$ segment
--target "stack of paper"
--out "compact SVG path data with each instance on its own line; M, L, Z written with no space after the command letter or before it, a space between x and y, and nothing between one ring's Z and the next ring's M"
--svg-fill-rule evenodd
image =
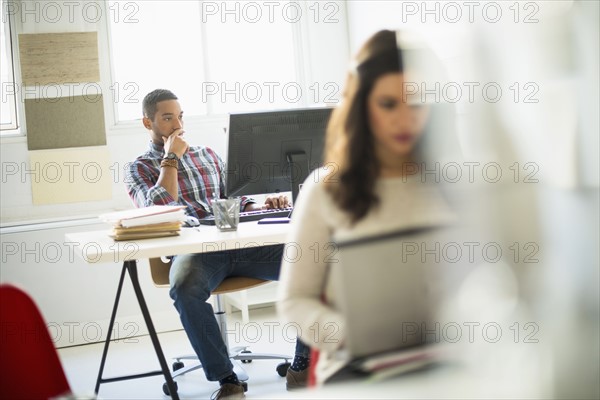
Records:
M124 240L131 240L162 237L179 235L182 222L185 220L184 206L164 206L159 205L142 208L116 212L100 215L100 219L113 225L113 232L109 235L117 241Z
M371 380L379 381L394 376L419 369L436 362L442 361L448 350L443 345L422 345L419 346L379 355L371 356L356 362L356 366L361 370L369 374Z

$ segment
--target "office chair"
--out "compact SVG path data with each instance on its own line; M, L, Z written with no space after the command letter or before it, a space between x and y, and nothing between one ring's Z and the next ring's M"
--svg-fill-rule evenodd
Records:
M287 370L291 364L289 360L294 357L279 354L253 353L248 350L248 346L238 346L230 348L228 342L226 316L224 306L224 302L221 296L223 294L248 289L262 285L269 282L261 279L244 277L231 277L226 279L211 293L215 298L215 314L221 333L224 342L228 350L230 358L233 364L235 373L244 386L244 390L247 391L247 384L248 376L241 364L242 363L249 363L255 360L285 360L276 366L276 372L282 377L286 376ZM170 260L165 260L161 258L153 258L149 260L152 279L156 287L169 287L169 272L171 265ZM195 354L179 356L174 358L172 378L174 378L203 367L199 362L186 367L182 360L198 360L197 356ZM166 382L163 386L163 391L166 395L170 395ZM177 381L174 386L177 388Z
M20 289L4 283L0 288L0 321L2 334L0 340L0 399L46 399L70 395L71 391L62 366L42 315L30 296Z

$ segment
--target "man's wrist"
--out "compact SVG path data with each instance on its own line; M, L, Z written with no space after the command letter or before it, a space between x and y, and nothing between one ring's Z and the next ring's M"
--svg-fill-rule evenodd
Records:
M178 167L178 159L175 159L165 158L161 160L161 165L160 163L161 168L164 167L169 167L177 169Z

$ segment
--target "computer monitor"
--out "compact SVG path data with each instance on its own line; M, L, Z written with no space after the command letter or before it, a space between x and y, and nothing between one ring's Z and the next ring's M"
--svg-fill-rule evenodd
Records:
M226 191L228 197L236 196L285 192L291 191L293 204L296 201L300 186L312 171L322 165L325 134L332 108L308 108L279 111L230 114L229 125Z

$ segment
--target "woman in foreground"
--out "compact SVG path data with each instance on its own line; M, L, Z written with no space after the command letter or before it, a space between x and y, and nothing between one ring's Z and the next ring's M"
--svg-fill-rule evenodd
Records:
M452 220L452 215L432 176L422 173L423 161L427 158L425 142L433 141L433 131L440 131L433 118L436 105L429 105L422 101L420 94L415 92L416 75L407 55L415 52L411 48L405 49L396 42L402 39L402 34L391 31L380 31L371 37L359 51L347 78L343 100L332 116L327 131L324 167L313 172L304 184L293 214L289 241L296 251L290 251L284 259L281 270L279 312L283 321L298 324L301 340L320 352L316 368L317 383L330 382L350 360L340 357L345 335L344 316L335 310L335 295L327 279L328 264L335 261L335 242L379 234L400 229L436 225ZM369 266L365 265L365 279L369 279ZM374 296L374 293L357 293L357 296ZM298 381L307 378L298 376Z

